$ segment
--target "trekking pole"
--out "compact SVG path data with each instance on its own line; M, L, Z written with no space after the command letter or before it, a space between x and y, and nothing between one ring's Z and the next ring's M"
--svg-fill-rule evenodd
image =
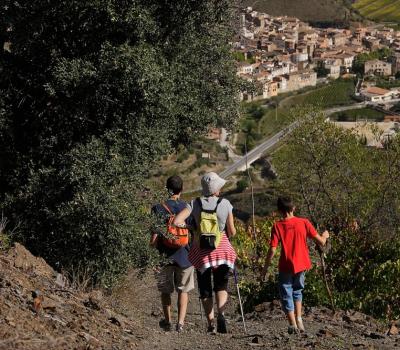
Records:
M240 310L243 324L244 330L244 331L247 335L247 329L244 316L243 307L241 298L239 285L238 280L238 276L236 268L236 266L233 271L235 284L236 286L239 302Z
M203 317L202 304L200 292L200 286L199 288L198 277L197 279L197 283L199 295L198 301L199 303L199 308L201 319L201 323L203 323Z
M323 275L323 279L325 286L326 290L330 300L331 308L334 314L336 313L336 310L334 302L333 295L329 286L327 278L326 269L325 256L325 252L323 248L318 244L317 243L316 247L320 257Z

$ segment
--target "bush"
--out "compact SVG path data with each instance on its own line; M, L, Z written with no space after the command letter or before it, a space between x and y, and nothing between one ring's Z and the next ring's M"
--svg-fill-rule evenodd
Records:
M249 184L247 180L246 179L242 179L242 180L237 181L236 186L236 188L238 192L242 192L246 190L249 186Z
M210 125L233 125L238 115L237 97L240 86L229 45L232 4L228 0L195 2L185 1L174 4L159 0L126 2L61 0L56 2L20 0L0 7L4 27L2 39L13 43L11 51L0 54L0 206L12 224L21 223L18 237L34 254L42 256L57 268L72 269L83 264L90 269L93 280L108 285L131 264L146 265L151 257L147 244L149 228L148 208L154 197L145 185L150 170L156 161L182 143L186 144L207 131Z

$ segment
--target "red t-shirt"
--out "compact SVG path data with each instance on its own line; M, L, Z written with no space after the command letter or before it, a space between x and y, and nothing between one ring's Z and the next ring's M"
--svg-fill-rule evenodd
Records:
M295 274L307 270L311 269L311 261L309 256L309 252L307 244L307 237L314 238L317 234L317 232L313 226L308 220L303 218L293 217L293 218L277 221L273 226L271 233L270 247L277 247L281 242L281 254L279 264L279 272L287 272Z

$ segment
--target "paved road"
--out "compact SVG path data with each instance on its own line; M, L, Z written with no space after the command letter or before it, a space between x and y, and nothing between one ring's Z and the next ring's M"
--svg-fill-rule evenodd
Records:
M282 130L270 138L269 138L252 150L245 156L240 158L231 165L229 166L219 174L223 178L227 178L236 172L240 170L246 170L246 163L248 166L262 156L262 154L275 146L282 138L293 130L297 126L297 122L294 122L286 128ZM365 108L371 105L375 105L375 108L384 111L378 107L378 103L362 102L346 106L338 107L325 110L325 114L328 115L338 112L355 109L360 109ZM383 102L379 102L379 104L392 104L400 101L400 99L394 99L392 100Z
M247 156L243 156L237 161L219 174L223 178L227 178L239 170L243 169L244 171L246 168L246 164L249 165L258 159L262 154L275 146L282 138L293 130L296 126L297 122L290 125L262 143L249 152L248 152Z

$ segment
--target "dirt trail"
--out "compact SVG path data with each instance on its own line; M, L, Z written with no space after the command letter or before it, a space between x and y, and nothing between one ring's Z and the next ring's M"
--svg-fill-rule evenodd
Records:
M0 349L113 349L160 349L167 350L200 349L204 350L227 349L240 350L256 348L265 349L391 349L400 348L400 335L387 336L388 326L360 313L348 313L340 312L333 318L328 309L310 309L304 318L308 332L301 336L290 336L286 334L286 324L278 302L260 304L253 313L245 316L249 332L248 336L244 334L240 318L236 310L237 300L233 292L227 312L230 334L212 336L205 334L205 325L200 316L197 292L192 292L185 331L181 334L174 332L166 333L159 328L158 323L162 317L158 294L155 287L155 281L151 272L141 273L134 270L110 296L104 296L99 290L88 293L79 292L70 288L62 276L53 271L43 260L32 256L24 247L18 245L6 254L0 254ZM42 296L36 299L36 313L32 295L33 290L39 290ZM397 326L392 326L392 333L398 332Z

